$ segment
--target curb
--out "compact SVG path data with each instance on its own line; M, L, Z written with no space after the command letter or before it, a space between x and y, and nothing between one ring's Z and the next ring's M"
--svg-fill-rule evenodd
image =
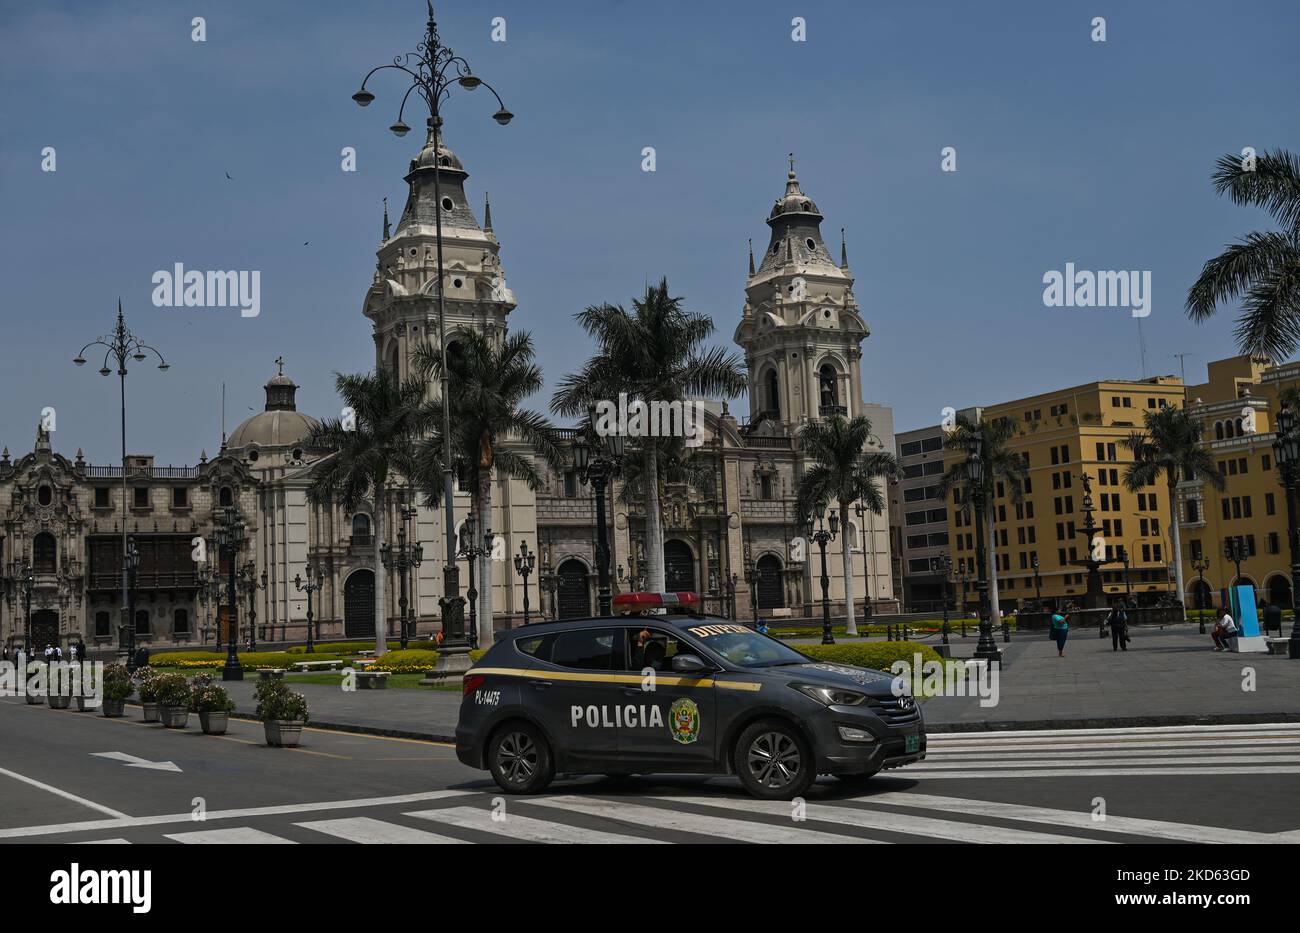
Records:
M926 734L965 733L1008 731L1091 729L1177 726L1266 724L1288 722L1300 722L1300 713L1290 712L1231 714L1142 716L1132 717L1104 717L1084 719L1056 719L938 723L926 723Z

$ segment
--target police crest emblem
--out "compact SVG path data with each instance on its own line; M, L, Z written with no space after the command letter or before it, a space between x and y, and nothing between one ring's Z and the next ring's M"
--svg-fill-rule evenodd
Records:
M673 739L680 744L691 744L697 740L701 724L700 715L697 704L691 699L687 697L682 697L673 702L669 711L669 729Z

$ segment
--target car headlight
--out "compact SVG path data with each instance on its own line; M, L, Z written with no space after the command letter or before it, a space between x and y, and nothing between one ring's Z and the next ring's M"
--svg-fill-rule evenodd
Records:
M819 685L797 684L791 684L793 688L815 700L827 706L855 706L863 704L868 698L865 694L853 691Z

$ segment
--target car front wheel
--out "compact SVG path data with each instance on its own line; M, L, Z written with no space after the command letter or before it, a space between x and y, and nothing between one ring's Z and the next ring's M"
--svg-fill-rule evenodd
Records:
M517 722L508 724L494 734L488 749L488 762L492 776L501 789L510 794L531 794L541 792L550 784L554 776L554 763L547 740L538 729L528 723Z
M802 795L816 778L815 765L807 742L797 730L783 722L767 720L752 724L743 730L737 740L734 752L735 769L746 790L759 799L789 799Z

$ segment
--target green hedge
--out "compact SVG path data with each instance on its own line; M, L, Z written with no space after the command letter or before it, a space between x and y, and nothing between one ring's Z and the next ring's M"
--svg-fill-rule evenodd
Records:
M225 653L205 652L159 652L150 655L149 664L155 667L175 667L189 669L211 669L224 667L226 659ZM292 664L303 660L304 657L286 652L240 652L238 656L243 669L271 668L281 668L288 669ZM334 654L314 654L312 660L333 661L346 659Z
M418 673L434 668L440 652L426 649L401 649L388 652L378 660L366 666L365 670L380 671L388 671L394 673ZM470 652L470 661L477 661L485 652L477 649Z
M942 658L932 647L914 642L864 642L851 644L821 645L801 645L793 646L802 653L817 660L858 666L888 672L891 665L899 659L912 663L916 654L920 653L922 663L929 661L941 662Z
M345 656L355 656L361 651L374 649L375 645L374 640L369 641L337 642L318 642L314 644L314 653L320 653L335 654ZM295 645L287 649L288 654L306 654L306 645ZM393 643L397 640L390 637L388 642Z

